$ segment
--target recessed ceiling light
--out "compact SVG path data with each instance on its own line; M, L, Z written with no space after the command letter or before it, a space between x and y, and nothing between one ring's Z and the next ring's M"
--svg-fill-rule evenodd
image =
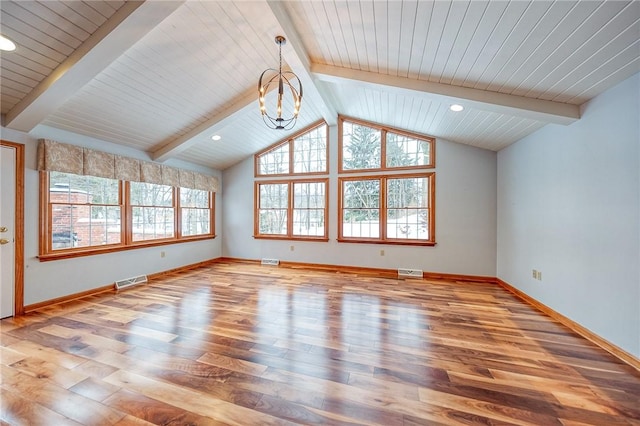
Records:
M14 42L2 35L0 35L0 50L7 51L13 51L17 48Z
M465 109L464 108L462 105L457 104L453 104L450 106L450 110L455 112L459 112Z
M217 135L213 135L211 138L212 140L217 141L221 139L221 136L216 134Z

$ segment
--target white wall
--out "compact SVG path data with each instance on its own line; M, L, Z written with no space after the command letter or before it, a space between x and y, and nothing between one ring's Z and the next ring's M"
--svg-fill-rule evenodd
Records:
M581 119L570 126L549 125L498 153L498 227L497 276L541 302L632 354L640 357L640 235L640 73L630 78L583 105ZM542 281L533 280L531 272L534 268L542 271Z
M182 266L216 258L221 256L221 237L211 240L183 243L68 259L40 262L38 257L39 203L39 181L36 163L37 137L48 137L61 142L82 145L108 152L149 160L146 153L117 145L61 132L51 136L47 128L39 127L30 135L2 127L0 135L2 139L25 144L25 268L24 272L25 286L25 305L31 304L88 290L111 284L116 280L144 274L156 273ZM172 165L219 176L220 172L185 163L173 162ZM216 225L218 232L221 227L221 193L216 195ZM165 252L165 258L160 257L161 251Z
M421 269L432 272L486 276L495 277L496 225L495 219L496 197L496 153L438 139L436 145L436 247L343 243L337 243L337 127L331 127L330 131L329 242L276 241L253 238L253 205L254 180L253 158L248 159L224 171L223 175L225 199L223 207L224 225L223 256L248 259L275 258L285 261L382 268L394 268L403 267ZM379 255L382 248L385 252L384 256Z

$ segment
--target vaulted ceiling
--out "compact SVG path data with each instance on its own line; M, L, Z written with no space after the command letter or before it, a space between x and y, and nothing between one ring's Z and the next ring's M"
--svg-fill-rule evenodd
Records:
M73 133L146 151L157 162L173 158L219 169L227 168L259 150L320 119L335 125L338 113L496 151L550 123L565 125L579 119L579 106L615 84L640 71L640 1L441 1L196 1L1 1L0 32L19 46L14 52L1 52L1 111L4 126L46 138ZM305 92L297 127L286 132L267 129L260 116L257 100L257 81L261 71L278 65L277 34L287 37L282 59L301 79ZM448 110L453 102L466 107L457 113ZM223 137L218 142L210 139L215 133Z

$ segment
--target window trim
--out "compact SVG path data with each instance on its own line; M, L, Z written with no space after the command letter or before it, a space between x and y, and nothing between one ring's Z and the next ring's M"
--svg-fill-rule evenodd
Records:
M253 239L259 239L283 240L302 241L329 241L329 226L328 222L329 206L329 177L324 178L292 179L280 179L258 180L254 181L254 230ZM316 183L321 181L325 186L325 194L324 217L325 227L323 236L309 236L293 235L293 229L294 194L293 189L294 184L303 183ZM288 188L287 207L287 235L275 234L259 234L260 186L265 184L286 184Z
M432 169L436 167L436 139L433 137L391 127L341 115L338 115L338 174L345 174L374 172L386 172L410 170L421 169ZM345 121L351 123L380 130L381 156L381 164L379 168L363 169L344 169L343 164L343 125ZM430 164L398 167L386 167L386 134L391 133L427 141L429 142L429 154Z
M428 246L436 246L435 231L435 204L436 198L435 171L428 172L373 174L364 174L356 176L338 176L338 236L337 241L343 243L357 243L382 244ZM429 216L429 240L386 238L387 203L387 189L386 180L392 179L417 178L428 178L429 194L428 206ZM348 181L375 180L380 180L380 203L378 207L379 211L379 233L380 237L375 238L369 237L343 237L344 187L343 182Z
M216 239L215 226L215 192L209 191L210 208L211 212L210 219L210 226L211 232L207 234L194 236L182 236L180 226L181 214L177 212L180 207L179 198L179 188L173 187L174 197L174 206L176 213L174 217L175 237L133 242L131 233L133 228L132 207L130 200L129 181L119 180L119 195L121 211L121 243L86 247L75 247L53 250L51 231L52 227L52 216L50 209L49 189L50 185L49 172L45 171L39 171L40 183L39 242L39 253L38 257L40 261L46 261L71 258L144 248L210 239Z
M324 175L328 174L330 169L329 158L329 127L324 120L319 120L283 140L281 140L258 152L254 156L254 178L270 178L296 176L305 176ZM325 158L326 170L306 173L302 172L294 173L294 159L295 139L321 126L325 126L326 135L325 136L326 143L325 152ZM289 144L289 173L271 174L260 174L260 166L259 161L261 156L285 145Z

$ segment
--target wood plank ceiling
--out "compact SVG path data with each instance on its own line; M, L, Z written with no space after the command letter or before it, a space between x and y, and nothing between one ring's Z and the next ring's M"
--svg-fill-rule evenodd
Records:
M96 1L1 1L1 32L17 43L17 51L0 53L3 126L73 143L87 136L149 152L149 158L161 161L177 159L223 170L290 133L266 129L258 113L256 88L258 75L266 68L277 66L278 54L274 36L282 33L289 40L282 53L286 64L301 77L305 92L301 115L294 132L322 118L334 125L338 113L496 151L549 123L568 124L579 118L579 105L640 70L640 2L634 1L299 1L174 1L150 2ZM460 114L449 111L449 105L458 102L466 107ZM211 142L212 134L220 134L223 140Z

